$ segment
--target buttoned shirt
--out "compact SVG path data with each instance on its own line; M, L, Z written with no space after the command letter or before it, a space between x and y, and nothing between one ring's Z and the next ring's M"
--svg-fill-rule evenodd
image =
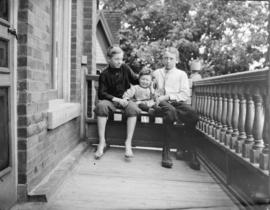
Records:
M187 74L183 71L176 68L170 69L171 70L167 70L164 68L160 68L162 69L158 69L153 72L153 76L155 80L156 90L160 95L168 95L170 101L186 101L190 98L189 82Z

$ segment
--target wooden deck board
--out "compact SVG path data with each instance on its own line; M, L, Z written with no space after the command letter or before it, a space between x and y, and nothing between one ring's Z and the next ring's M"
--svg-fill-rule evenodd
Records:
M123 157L124 151L122 148L111 148L104 156L101 160L94 160L92 151L85 153L70 177L59 190L56 196L48 205L48 209L54 210L59 209L161 209L210 209L238 209L220 187L204 169L197 171L191 170L185 162L174 160L174 165L173 169L165 169L160 166L161 156L161 151L156 151L134 150L135 158L130 162L126 162Z
M126 162L124 158L124 148L112 148L103 156L101 160L95 160L92 146L82 157L53 197L46 203L27 203L13 208L13 210L94 210L100 209L121 210L135 210L168 209L166 210L186 209L231 210L238 209L237 206L207 172L203 167L201 171L195 171L189 168L186 162L174 160L174 164L173 169L165 169L160 166L161 158L161 151L134 150L135 156L131 162Z

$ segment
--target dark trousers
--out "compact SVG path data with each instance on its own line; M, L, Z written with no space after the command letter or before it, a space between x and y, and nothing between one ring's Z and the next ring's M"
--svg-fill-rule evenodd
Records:
M164 120L165 132L164 145L169 146L170 146L171 141L173 141L173 129L173 124L176 120L177 122L182 121L185 125L185 138L183 139L177 139L177 144L182 147L190 151L195 151L196 147L196 140L197 132L195 128L199 118L195 110L189 105L183 102L171 102L163 101L159 104Z

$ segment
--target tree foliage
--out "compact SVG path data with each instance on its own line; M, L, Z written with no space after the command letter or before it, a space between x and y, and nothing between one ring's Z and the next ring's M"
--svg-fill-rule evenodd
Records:
M268 4L264 2L238 1L202 0L195 0L191 1L185 0L117 0L112 1L106 0L102 0L103 9L112 10L122 10L121 46L126 51L126 62L130 64L132 68L138 71L145 65L149 65L154 69L162 66L161 53L164 48L168 46L174 46L178 48L180 56L180 60L179 67L188 72L190 68L188 64L190 60L198 58L203 60L205 64L204 72L205 76L217 75L248 70L250 65L255 61L262 62L266 55L268 31L267 30Z

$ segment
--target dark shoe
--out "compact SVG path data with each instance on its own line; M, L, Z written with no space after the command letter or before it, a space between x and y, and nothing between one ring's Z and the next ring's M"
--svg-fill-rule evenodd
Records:
M170 156L170 151L169 147L164 147L162 153L162 164L161 162L162 167L168 168L172 168L173 164L172 160Z
M198 159L197 158L196 154L192 154L192 156L191 160L189 164L190 168L192 168L194 170L200 170L200 163Z
M179 148L178 148L176 152L176 158L177 160L181 160L185 161L190 160L191 155L190 152L186 151L188 150L183 150Z

